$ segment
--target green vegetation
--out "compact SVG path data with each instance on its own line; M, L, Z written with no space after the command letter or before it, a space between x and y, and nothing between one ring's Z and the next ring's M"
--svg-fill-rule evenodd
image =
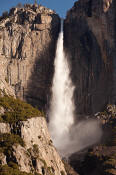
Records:
M116 154L115 154L111 156L108 156L106 161L104 161L104 164L103 164L105 168L105 173L109 175L116 175L116 168L115 170L116 164Z
M34 174L24 172L20 172L20 171L17 165L13 163L11 166L11 167L7 165L2 166L1 164L0 167L0 175L32 175ZM13 166L13 167L12 168L12 166Z
M39 151L38 145L34 144L33 147L33 151L35 155L38 155Z
M12 148L13 144L21 144L19 145L24 146L24 142L20 136L12 134L0 134L0 152L3 152L5 155L10 156L12 153Z
M34 172L36 173L33 175L42 175L42 174Z
M8 165L0 165L0 175L43 175L41 174L36 172L32 174L32 173L21 172L19 169L18 165L16 163L10 162L10 164ZM55 174L51 172L51 168L48 168L47 173L49 175L53 175Z
M5 92L4 93L0 93L0 108L3 108L4 110L5 111L1 113L0 118L0 122L4 122L9 123L12 127L12 133L0 134L0 152L5 154L7 158L7 164L9 165L3 165L5 166L0 165L0 175L33 175L30 173L20 172L19 167L15 162L15 161L13 158L13 147L11 147L15 144L19 144L24 147L25 145L23 140L20 136L16 134L19 129L18 126L17 122L22 121L24 121L30 118L35 117L44 116L39 110L33 107L29 104L18 99L14 99L13 97L9 96L6 95ZM38 147L37 145L33 145L33 152L37 154L39 151ZM38 175L38 173L35 174Z
M104 154L96 154L92 153L87 155L86 160L86 161L82 164L86 166L84 170L85 173L86 171L89 175L89 172L96 169L96 172L97 170L99 174L106 175L116 175L116 168L115 170L116 164L116 154L112 155L105 155L105 151Z
M31 156L33 166L32 167L32 174L31 173L21 172L13 154L13 145L17 145L19 144L24 147L25 145L24 141L23 140L20 136L19 130L20 125L19 123L19 126L17 122L26 120L33 117L44 116L38 109L34 108L30 105L18 99L14 99L14 98L10 96L10 97L5 94L5 92L0 94L0 107L1 109L0 122L3 122L10 123L12 129L11 133L6 133L4 134L0 133L0 153L3 153L6 157L7 161L7 165L0 165L0 175L41 175L39 173L35 172L34 164L35 164L36 159L38 159L43 163L42 172L45 172L50 175L54 175L54 169L51 167L47 167L45 160L39 158L39 150L38 145L34 144L33 147L27 150L27 154L30 158ZM37 138L41 139L41 135ZM4 109L2 113L2 108ZM50 143L51 145L51 141L50 139ZM19 136L18 134L19 132Z
M10 97L6 95L3 96L5 97L0 97L0 106L4 108L5 109L5 113L4 114L0 116L0 122L16 123L16 122L20 121L24 121L28 119L29 118L41 116L44 116L39 110L33 107L29 104L28 104L25 102L18 99L14 99L13 97Z

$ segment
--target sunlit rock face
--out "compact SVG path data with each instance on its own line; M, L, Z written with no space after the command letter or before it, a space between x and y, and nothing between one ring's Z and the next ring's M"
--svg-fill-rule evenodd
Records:
M55 51L56 43L59 31L60 25L60 19L58 15L53 11L42 6L34 5L30 5L28 4L23 7L17 8L12 8L9 13L0 17L0 61L2 69L0 69L0 74L4 80L6 80L15 92L16 96L27 101L33 105L38 106L42 109L45 108L46 102L48 97L49 91L51 84L53 73L53 66Z
M112 0L104 0L103 3L103 8L104 12L107 12L110 7L110 6L112 2Z
M116 32L115 28L116 24L116 1L88 0L80 0L75 2L74 6L67 12L67 16L64 25L64 42L65 52L68 54L71 67L71 74L72 80L75 86L74 98L76 107L76 113L80 114L90 114L95 113L102 110L107 103L115 103L116 101L116 48Z
M46 122L44 117L37 117L29 119L26 121L20 121L14 126L15 128L7 123L0 123L0 134L10 133L14 134L13 131L17 128L19 133L25 144L25 146L22 146L19 144L14 143L12 146L12 156L10 157L11 161L15 160L20 168L20 171L24 171L28 173L36 172L37 173L43 174L42 172L43 168L46 174L54 173L52 174L56 175L60 175L62 171L63 173L64 171L64 175L66 175L65 169L60 157L55 148L53 145L51 138L48 131ZM8 162L9 155L6 155L2 153L0 153L0 162L2 165L9 164L6 161L6 158Z

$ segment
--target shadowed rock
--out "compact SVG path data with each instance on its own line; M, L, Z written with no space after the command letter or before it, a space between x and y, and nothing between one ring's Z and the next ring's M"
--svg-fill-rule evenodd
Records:
M116 90L115 92L116 86L116 52L115 47L116 49L115 39L116 33L115 29L116 23L116 8L115 10L116 2L114 1L106 1L96 0L98 1L90 0L78 0L74 5L71 10L68 11L66 19L64 25L64 44L65 50L69 58L69 61L71 65L71 75L74 85L76 86L74 94L74 98L76 107L76 113L81 115L88 114L92 114L102 110L106 104L111 103L115 104L116 100ZM104 5L104 3L107 4L107 9Z

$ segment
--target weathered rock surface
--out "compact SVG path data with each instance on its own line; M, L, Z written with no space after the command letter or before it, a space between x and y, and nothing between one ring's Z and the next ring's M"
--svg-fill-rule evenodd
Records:
M69 58L70 63L71 67L71 75L74 85L76 86L74 94L74 98L76 107L76 113L80 114L92 114L102 110L107 103L112 104L116 103L116 43L116 32L115 28L116 24L116 4L115 0L80 0L75 3L71 10L68 11L66 19L64 25L64 42L65 50Z
M60 27L60 19L58 15L53 11L42 6L34 5L25 5L24 7L16 8L12 8L8 14L4 14L0 19L0 89L2 93L18 97L25 100L35 106L39 106L39 108L44 109L47 103L47 99L49 96L52 79L54 68L53 64L54 60L56 43ZM52 174L57 175L66 175L65 169L60 157L57 152L52 143L52 141L49 135L45 119L42 117L35 117L37 118L32 118L25 121L19 121L13 124L4 123L0 123L0 137L4 136L5 140L11 134L11 138L17 139L21 137L25 143L24 147L17 142L10 146L9 150L10 154L5 153L1 140L1 152L4 152L0 154L0 165L8 164L9 166L9 161L16 163L20 168L20 170L30 173L34 173L36 172L40 174L48 175ZM0 114L4 116L4 108L0 107Z
M53 167L55 171L55 174L59 175L58 174L63 170L64 172L64 167L59 156L54 147L52 143L52 141L48 132L47 126L44 118L42 117L37 117L39 118L34 118L30 119L27 121L22 122L21 127L21 136L25 142L26 146L27 149L32 148L33 148L33 145L38 145L38 147L39 155L38 153L39 159L37 160L38 162L38 169L40 169L39 164L40 161L41 163L41 159L46 161L47 167Z
M37 117L29 119L26 121L21 121L16 124L18 125L15 125L17 128L18 133L24 141L25 145L24 147L18 144L13 143L15 144L12 147L12 157L10 157L10 160L15 160L20 168L21 171L24 171L30 173L36 172L41 174L50 175L50 173L54 174L55 175L62 175L62 171L63 172L65 173L63 175L67 174L66 173L64 168L64 164L62 162L60 157L57 152L52 143L52 141L48 132L47 125L45 120L44 117ZM8 162L5 163L6 158L9 159L2 154L0 156L0 163L2 160L2 164L5 164ZM0 130L1 134L7 133L3 131L5 130ZM13 130L12 126L11 128L10 127L12 133L16 128ZM3 125L1 122L0 127ZM9 134L9 129L8 132Z
M6 160L6 156L2 153L0 153L0 165L4 165L7 164Z
M11 129L9 124L7 123L0 123L0 133L10 133Z
M0 18L0 62L2 63L0 66L0 75L2 76L2 80L0 77L0 81L5 80L7 81L14 91L17 97L19 97L36 106L42 109L45 108L46 102L49 95L50 88L53 74L53 64L54 60L55 48L60 26L60 19L56 13L51 10L46 8L42 6L34 5L26 5L21 8L14 8L10 10L9 14Z
M110 6L112 2L112 0L103 0L103 8L104 12L107 12L110 7Z

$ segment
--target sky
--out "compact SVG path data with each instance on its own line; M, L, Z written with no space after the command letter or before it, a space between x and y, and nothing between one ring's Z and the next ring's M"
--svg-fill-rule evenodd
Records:
M56 13L57 13L61 16L59 17L63 17L63 19L66 15L66 11L71 8L76 0L37 0L38 4L40 4L46 7L56 11ZM34 3L34 0L0 0L1 1L0 4L0 15L5 11L9 11L9 9L15 6L19 3L25 4L26 3Z

